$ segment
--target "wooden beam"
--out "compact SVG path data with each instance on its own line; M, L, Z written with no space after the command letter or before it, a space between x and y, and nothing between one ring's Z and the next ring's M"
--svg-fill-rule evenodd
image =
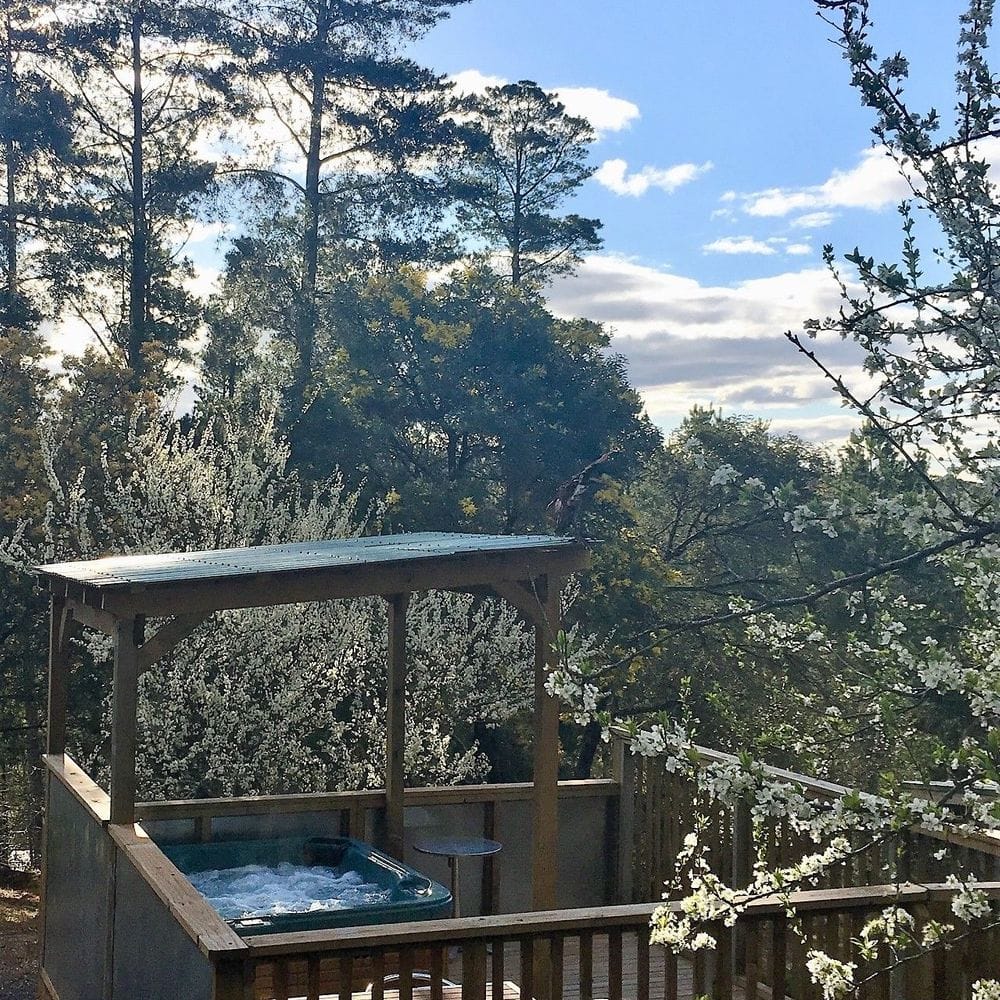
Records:
M153 636L146 640L138 651L137 657L138 671L140 675L149 669L179 643L195 631L210 616L203 614L194 614L190 615L180 615L163 625Z
M404 801L405 696L406 684L406 616L409 594L401 593L388 597L387 704L386 747L386 844L388 853L400 860L403 858Z
M95 587L87 588L87 594L113 615L125 617L141 612L152 618L236 608L276 606L283 604L381 595L390 600L393 594L438 589L459 590L501 582L531 579L546 574L564 576L589 566L590 555L581 545L548 551L523 551L479 554L399 566L388 564L357 565L289 574L262 574L258 576L152 585L140 590L117 590Z
M93 820L103 825L110 821L110 801L106 792L96 784L68 754L62 755L45 755L43 760L50 778L57 781L67 789L89 813Z
M68 600L68 605L72 612L73 618L80 624L88 628L113 636L116 623L115 616L103 610L84 603L80 600L72 598Z
M136 803L137 820L175 820L208 817L274 815L308 812L346 812L362 813L369 810L385 810L385 795L384 790L309 793L223 798L176 800ZM469 785L434 787L408 787L404 789L404 803L407 808L417 806L427 807L477 804L481 805L514 802L532 802L534 788L530 782L490 785ZM559 799L618 799L620 785L613 779L560 780L558 791Z
M510 581L496 581L492 586L493 591L519 611L534 625L544 624L545 609L536 585L532 582Z
M624 740L614 740L613 753L614 777L620 787L616 816L616 899L621 904L632 902L634 891L633 879L634 875L633 852L635 837L635 815L636 771L633 757Z
M557 665L554 641L559 628L560 579L555 576L539 581L539 591L543 596L545 612L543 621L535 628L535 659L533 811L532 842L532 902L535 910L553 909L556 904L558 836L559 703L546 692L545 685L549 673Z
M49 660L46 754L61 755L65 752L69 673L69 660L65 632L66 605L64 599L52 594L50 601Z
M127 618L116 622L114 634L115 654L112 699L111 746L111 822L117 824L133 824L135 819L135 769L139 634L144 626L140 618Z

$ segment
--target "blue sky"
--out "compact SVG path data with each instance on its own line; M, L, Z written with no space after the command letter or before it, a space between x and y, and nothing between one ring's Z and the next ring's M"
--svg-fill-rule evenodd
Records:
M630 360L632 377L656 422L670 428L694 402L767 417L775 428L818 440L840 440L852 424L817 376L782 339L783 331L835 308L838 302L819 258L823 243L892 254L900 239L895 208L904 188L885 158L871 151L870 116L849 86L849 70L808 0L709 0L681 3L662 0L471 0L412 49L414 58L470 88L501 80L531 79L560 93L571 112L591 115L601 130L591 153L597 172L581 191L572 209L603 219L604 249L586 262L576 277L553 286L550 298L557 311L606 321L615 329L615 346ZM946 118L952 104L958 17L965 5L957 0L871 0L876 42L883 56L900 49L911 59L910 99L916 107L937 106ZM835 342L825 355L848 374L857 368L857 355Z

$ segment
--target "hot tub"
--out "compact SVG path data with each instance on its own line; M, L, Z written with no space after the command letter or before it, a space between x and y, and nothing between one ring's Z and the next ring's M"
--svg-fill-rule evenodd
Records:
M250 935L450 917L453 897L446 888L360 841L342 837L299 837L248 841L233 841L161 846L164 853L207 899L238 934Z

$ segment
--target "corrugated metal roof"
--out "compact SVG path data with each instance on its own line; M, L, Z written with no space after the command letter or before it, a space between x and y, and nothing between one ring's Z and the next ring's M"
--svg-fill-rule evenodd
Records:
M385 563L413 563L425 560L466 555L564 548L580 544L571 538L540 535L515 536L459 533L424 532L348 539L324 540L231 549L125 556L38 566L34 571L39 576L64 580L106 590L164 584L208 581L229 578L288 573Z

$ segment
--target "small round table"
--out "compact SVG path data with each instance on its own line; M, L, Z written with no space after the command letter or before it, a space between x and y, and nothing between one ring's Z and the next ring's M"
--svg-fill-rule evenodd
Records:
M447 857L451 875L451 890L453 898L453 916L457 918L460 914L459 894L458 859L462 857L481 857L495 854L502 849L502 844L493 840L479 837L448 836L424 837L416 839L412 844L415 850L424 854Z

